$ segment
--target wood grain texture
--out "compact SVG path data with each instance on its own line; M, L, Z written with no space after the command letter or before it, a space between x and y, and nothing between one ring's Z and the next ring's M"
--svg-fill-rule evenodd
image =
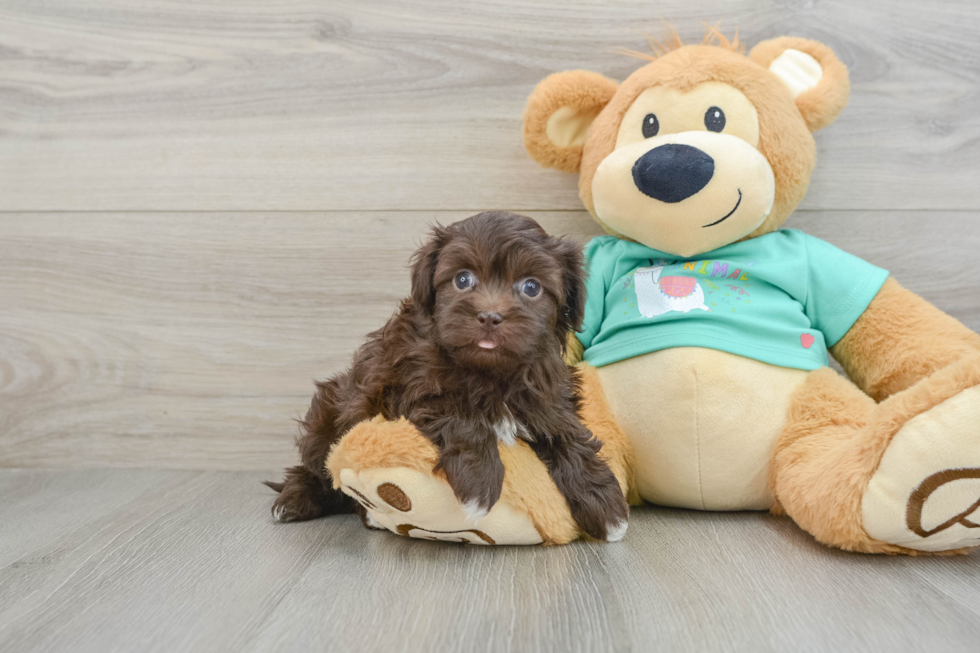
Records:
M303 416L312 391L312 379L343 370L366 333L381 326L409 289L406 261L432 221L451 222L466 213L396 212L391 213L211 214L0 214L0 406L0 467L154 467L188 469L251 469L290 464L293 459L294 418ZM973 257L980 248L977 213L812 212L798 214L790 223L891 271L903 283L975 329L980 328L980 300ZM586 239L598 231L585 212L532 214L551 232Z
M837 123L817 136L820 160L806 201L789 223L873 262L972 328L980 330L980 288L975 261L980 245L979 175L980 10L973 1L735 0L721 5L700 0L572 0L301 0L213 2L178 0L5 0L0 3L0 651L435 651L973 651L980 640L980 555L912 560L846 554L821 547L788 520L765 515L638 508L620 545L482 549L418 541L365 531L353 516L286 526L271 523L271 492L257 484L294 460L292 436L312 390L311 379L341 370L366 333L382 324L408 290L407 259L431 221L449 222L491 207L529 212L551 231L585 239L599 232L580 206L573 177L538 168L522 150L519 120L526 96L539 80L558 69L589 68L621 80L639 64L613 48L645 46L637 30L657 34L667 18L691 41L716 20L749 43L788 33L829 43L851 69L852 103Z
M717 22L750 44L787 33L827 41L852 70L853 99L838 123L818 136L821 161L804 209L973 209L977 204L975 181L980 170L980 114L976 110L980 85L980 11L975 3L958 0L898 0L858 3L847 0L738 0L722 4L684 0L645 1L461 0L330 0L215 2L102 0L9 0L0 5L0 210L309 210L480 209L505 206L526 210L577 210L579 205L573 177L539 169L522 151L519 120L528 92L546 75L564 69L589 68L622 80L639 62L612 52L618 47L646 48L637 30L659 34L662 20L672 21L687 40L700 40L703 22Z
M415 540L364 530L353 515L290 525L273 524L267 512L272 499L258 472L80 471L0 470L0 488L18 493L0 504L0 651L144 651L448 651L856 651L860 650L974 652L980 633L980 556L912 559L847 554L820 546L786 519L752 513L711 513L649 508L635 509L625 541L614 545L574 544L563 547L481 548ZM58 511L67 501L79 507L68 521ZM12 545L7 539L12 522L23 535Z

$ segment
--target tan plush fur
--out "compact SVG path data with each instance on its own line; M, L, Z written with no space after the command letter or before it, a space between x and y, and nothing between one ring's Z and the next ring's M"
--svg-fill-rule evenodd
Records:
M980 381L980 337L890 279L851 330L831 351L858 386L827 369L814 371L794 394L785 430L778 440L770 468L770 483L777 512L783 510L824 543L859 552L918 553L869 538L863 527L862 496L892 438L906 422ZM766 220L748 237L755 237L779 228L805 194L815 162L815 147L810 133L831 123L847 103L850 85L846 68L826 45L804 39L784 37L757 44L747 59L740 54L738 42L719 39L715 30L713 39L724 47L682 45L676 35L668 45L652 43L653 55L632 54L650 62L627 78L590 127L581 158L579 191L586 208L596 217L591 190L596 169L615 148L622 118L641 92L658 84L683 92L707 81L719 81L737 88L753 103L759 114L759 150L771 164L776 183L774 206ZM768 68L788 48L813 56L823 71L818 83L795 97ZM581 346L570 341L568 360L582 360ZM525 118L532 119L542 105L529 105ZM536 92L545 93L550 80L543 81ZM605 224L606 232L623 237ZM578 83L592 83L588 78L578 77Z
M577 539L581 532L571 516L564 498L551 479L545 466L526 443L518 442L513 447L500 446L499 450L505 469L504 482L500 500L519 510L525 511L546 544L563 544Z
M665 349L615 362L595 369L620 429L629 438L634 454L634 484L641 497L656 504L705 510L765 510L772 506L772 495L767 486L768 461L774 444L782 432L794 389L807 380L807 371L779 367L709 348L686 347Z
M767 69L774 60L787 49L794 49L808 54L816 59L823 71L823 75L817 86L800 94L795 101L799 110L811 131L816 131L832 123L848 103L850 87L848 70L828 46L815 41L793 37L782 37L758 43L750 52L749 58Z
M570 332L568 335L566 346L565 360L566 364L575 365L583 360L584 351L584 347L574 332Z
M794 396L784 433L777 442L770 471L771 490L781 509L821 542L853 550L873 550L879 545L867 536L861 524L860 500L864 488L883 451L883 443L867 442L867 430L874 416L875 406L873 401L832 370L825 368L812 373ZM887 544L879 552L899 552Z
M582 400L580 414L582 421L604 444L599 454L606 460L619 482L628 502L632 505L639 505L641 501L634 480L633 448L631 442L619 426L611 410L595 369L583 363L575 367L581 383L581 392Z
M737 37L730 42L712 28L704 40L718 45L680 45L679 39L669 46L659 46L660 56L650 55L651 62L634 72L616 90L613 82L599 75L579 70L553 75L540 82L529 100L525 112L525 142L529 152L540 164L579 174L579 192L584 205L609 234L622 237L597 217L592 197L592 183L597 167L614 149L620 124L628 108L643 91L655 85L664 85L683 92L706 81L720 81L739 89L755 106L759 114L760 150L770 162L776 179L776 196L770 216L748 237L759 236L779 228L805 195L815 161L815 146L810 132L831 123L846 104L849 94L849 81L846 68L826 45L804 39L786 37L760 43L750 55L751 66L741 53ZM558 98L590 98L579 103L594 111L594 101L607 96L611 98L589 128L588 137L581 152L559 151L547 139L544 127L552 111L572 103ZM795 100L777 77L768 71L768 64L787 48L798 49L816 58L824 68L824 75L817 87L804 92Z
M538 86L529 98L524 118L524 141L526 149L535 160L543 166L555 168L567 172L577 172L581 163L582 147L558 147L548 138L547 131L548 120L555 112L564 107L568 107L582 114L596 114L606 105L616 92L617 83L597 73L579 70L552 74Z
M775 449L770 481L782 510L821 542L847 550L871 553L923 555L916 551L871 539L863 529L861 502L865 490L892 438L908 420L929 410L965 389L980 384L980 358L978 354L951 365L877 405L856 387L828 368L815 371L796 392L786 428Z
M579 537L580 531L571 517L564 500L549 476L546 468L526 443L520 442L513 447L499 446L501 457L506 470L501 500L516 508L526 511L547 544L564 544ZM601 438L603 445L600 454L610 466L629 502L637 506L641 501L632 482L633 466L632 446L612 415L594 368L583 364L576 368L582 388L582 402L580 415L585 425Z
M379 415L370 421L362 422L349 431L331 451L326 464L333 480L334 489L340 487L340 470L345 468L357 470L386 467L404 467L431 474L438 460L438 451L430 441L422 436L408 420L403 418L392 422L386 421ZM442 473L436 475L445 478Z
M964 325L898 284L896 280L889 278L867 310L844 337L830 350L855 383L876 401L880 401L912 385L928 375L957 361L980 352L980 335L969 330Z
M718 81L731 85L740 90L755 105L759 115L760 151L770 161L776 181L775 201L769 217L751 236L756 236L777 229L794 210L805 194L815 162L815 145L809 132L799 119L799 112L788 91L776 77L763 68L747 64L744 56L723 48L697 45L683 47L637 70L622 84L620 90L593 123L583 152L579 184L580 197L588 210L596 217L592 196L592 181L598 165L614 149L619 126L626 111L643 90L655 84L662 84L683 92L703 82Z
M665 24L667 35L664 41L658 40L647 34L643 34L650 48L651 53L645 53L625 48L619 48L618 51L629 56L648 61L654 61L685 45L679 34L671 24ZM745 46L739 40L737 31L732 39L728 39L719 29L718 25L712 26L708 24L700 45L714 46L729 50L744 55Z
M787 426L777 445L771 468L771 485L775 498L775 511L784 510L821 541L857 552L915 553L868 537L862 526L861 498L891 438L909 419L977 382L980 337L889 279L867 311L832 351L858 387L828 369L815 371L794 395ZM579 183L581 200L599 223L591 193L596 168L614 150L623 116L643 91L658 84L683 92L707 81L719 81L737 88L753 103L759 114L759 150L771 164L776 183L774 206L768 217L748 238L778 229L804 196L815 161L815 146L810 133L831 123L847 103L850 88L847 70L830 49L821 43L788 36L759 43L746 60L736 39L727 42L715 29L701 45L683 45L675 33L667 45L651 42L652 55L626 52L649 62L627 78L591 125L582 153ZM795 97L768 68L788 48L813 56L823 71L818 83ZM574 363L582 359L581 345L572 338L566 359ZM545 106L529 103L526 120L547 120L534 114ZM545 79L535 93L545 94L552 81ZM590 78L578 76L576 83L594 83ZM609 234L624 237L606 225L602 225Z

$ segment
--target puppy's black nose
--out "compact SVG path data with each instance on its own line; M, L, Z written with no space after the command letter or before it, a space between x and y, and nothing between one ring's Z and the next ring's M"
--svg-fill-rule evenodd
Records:
M481 312L476 316L482 326L492 329L496 329L503 321L503 317L500 313L494 312Z
M677 203L690 197L704 188L711 179L714 171L714 161L710 156L701 150L692 146L681 144L665 144L648 151L635 162L632 171L635 184L640 191L648 196L666 203Z

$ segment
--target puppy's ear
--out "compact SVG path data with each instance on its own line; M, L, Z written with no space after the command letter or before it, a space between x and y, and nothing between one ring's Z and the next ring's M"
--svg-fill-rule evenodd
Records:
M449 230L437 224L432 229L429 240L418 250L413 254L411 262L412 270L411 296L414 304L426 315L430 316L434 313L435 305L435 296L434 275L440 252L449 237Z
M579 331L583 322L586 297L584 259L581 245L569 238L557 239L554 252L562 267L562 300L556 324L556 335L561 343L564 350L569 331Z

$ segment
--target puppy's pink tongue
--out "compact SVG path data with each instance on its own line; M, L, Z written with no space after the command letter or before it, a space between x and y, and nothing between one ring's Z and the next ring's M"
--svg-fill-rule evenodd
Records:
M478 342L478 346L485 349L493 349L497 346L495 343L489 340L482 340Z

